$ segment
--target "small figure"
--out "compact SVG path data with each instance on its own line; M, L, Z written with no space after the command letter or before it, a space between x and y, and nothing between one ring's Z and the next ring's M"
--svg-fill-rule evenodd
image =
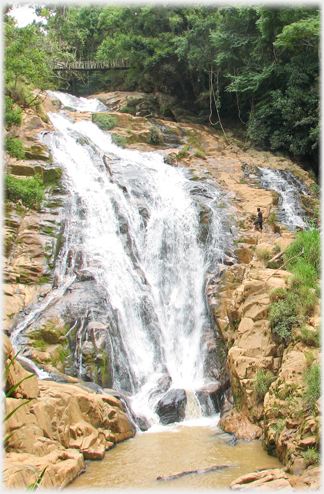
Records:
M258 216L257 220L252 224L255 225L260 224L260 229L262 233L263 225L262 227L263 220L262 213L260 209L261 208L257 208L258 214Z

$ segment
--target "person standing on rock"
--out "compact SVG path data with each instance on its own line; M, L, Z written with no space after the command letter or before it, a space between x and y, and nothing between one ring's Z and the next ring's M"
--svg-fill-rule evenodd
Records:
M260 209L261 208L257 208L258 213L258 217L254 223L252 224L255 225L259 224L260 225L260 229L262 233L263 225L262 227L263 221L262 213Z

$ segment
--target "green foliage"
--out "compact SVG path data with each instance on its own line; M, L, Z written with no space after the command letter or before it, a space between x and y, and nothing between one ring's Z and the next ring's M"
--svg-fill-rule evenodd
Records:
M127 113L133 115L137 114L136 113L136 111L135 107L130 105L131 104L128 104L124 106L120 109L121 114L122 113Z
M298 233L295 241L290 244L284 255L285 262L292 259L287 265L294 275L290 278L290 290L285 290L281 288L274 290L270 293L271 304L269 311L269 320L272 331L285 341L290 340L292 327L302 324L307 318L313 314L318 303L320 264L320 232L314 228ZM306 336L305 329L302 333L302 338L306 341L311 335ZM315 343L316 339L311 340Z
M107 114L108 113L94 113L92 116L92 120L100 129L108 131L114 128L117 124L117 119L115 116Z
M319 347L321 342L321 339L320 332L319 328L316 328L315 331L310 330L307 326L303 325L301 328L301 338L304 343L309 346Z
M27 491L34 491L38 488L48 466L46 466L39 475L34 483L30 484L27 489Z
M314 411L316 402L320 398L321 394L321 368L319 364L314 364L308 367L307 367L303 374L303 376L306 387L303 397L304 402L306 407L312 412Z
M259 260L263 260L266 261L270 260L273 256L272 252L271 252L267 249L258 249L256 252L257 257Z
M4 188L5 196L6 200L16 203L19 201L27 208L38 208L44 199L44 188L42 184L42 178L38 175L33 176L35 177L22 179L13 177L13 176L5 173L4 182Z
M123 136L113 133L112 132L111 137L112 141L114 144L123 148L125 148L127 144L127 139Z
M279 287L279 288L274 289L269 293L271 303L275 302L279 302L278 301L286 298L287 296L287 290L283 288Z
M318 450L314 448L309 448L305 451L302 451L302 455L307 464L307 467L311 465L320 463L320 458L321 460L320 454Z
M259 371L254 382L254 390L257 396L262 401L265 395L268 391L272 382L276 379L274 375L267 373L261 370L262 371Z
M320 186L319 185L315 183L311 183L309 187L309 188L313 194L317 197L319 197L321 192Z
M163 142L163 136L161 132L155 127L151 127L150 129L150 133L147 139L147 143L152 144L162 144Z
M286 261L291 258L304 252L301 256L291 261L287 264L287 268L293 272L306 286L315 288L318 283L318 279L320 275L321 259L321 239L319 230L312 228L298 233L294 242L289 245L284 255L284 260Z
M281 418L279 418L276 423L272 424L271 426L275 431L275 441L277 442L280 435L283 430L284 430L285 426L285 419Z
M22 379L13 386L8 390L6 388L5 394L6 398L9 398L17 387L23 382L28 379L32 378L35 374L32 373ZM11 367L18 356L21 350L19 350L14 356L14 357L10 359L8 366L5 369L3 375L3 381L7 382L6 381L7 376L10 368ZM29 403L34 398L27 400L19 405L15 408L8 414L5 415L3 419L3 423L4 423L21 407ZM6 443L8 441L7 437L4 442Z
M206 157L204 152L198 149L197 148L194 152L194 156L201 159L205 159L205 157Z
M19 83L25 83L33 88L44 89L54 89L53 79L53 75L50 62L53 57L53 48L45 34L37 24L30 24L23 28L18 28L15 24L13 18L5 16L4 34L5 38L4 56L5 60L5 86L15 89Z
M93 59L101 60L124 58L128 60L131 69L123 71L94 72L86 79L75 73L61 79L63 89L72 78L77 92L85 94L116 89L120 90L153 92L157 91L176 96L182 108L214 122L226 119L230 122L239 119L246 127L248 137L254 146L300 159L317 169L319 153L320 91L319 51L320 41L320 9L316 6L246 6L128 5L73 5L47 4L46 8L38 7L37 11L47 19L46 33L36 24L19 29L9 16L5 15L5 85L12 97L20 83L43 89L57 84L57 74L52 71L50 63L56 60ZM31 99L24 97L26 105Z
M185 146L178 152L176 158L177 156L177 160L181 160L183 158L188 157L189 153L188 154L189 149L189 146L187 145Z
M22 109L19 107L14 107L14 101L9 96L5 96L5 104L4 119L6 131L7 130L14 126L19 126L21 125L22 117L21 118Z
M25 156L25 152L23 148L23 144L21 140L17 138L11 137L7 137L5 141L5 149L11 157L14 157L18 159L23 159Z
M298 323L298 319L297 308L295 300L291 293L288 292L287 297L279 300L275 303L270 305L269 316L269 320L272 331L276 334L283 340L288 340L291 336L291 331L294 326Z
M276 223L277 219L277 215L276 212L273 211L268 215L267 220L269 224L273 224Z

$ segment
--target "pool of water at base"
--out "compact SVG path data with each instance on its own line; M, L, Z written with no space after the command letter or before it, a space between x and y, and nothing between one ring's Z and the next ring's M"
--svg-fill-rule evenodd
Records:
M103 460L86 462L86 471L75 480L66 490L83 490L87 489L110 490L122 489L131 492L144 489L150 491L163 490L168 491L205 489L222 490L228 490L231 482L240 476L260 469L281 467L282 465L277 458L271 457L264 451L260 440L247 441L239 440L234 445L232 435L225 433L217 425L219 416L211 418L188 421L168 426L154 426L146 432L138 432L135 437L120 443L107 452ZM170 480L156 480L160 476L168 476L181 472L207 468L215 465L227 467L222 469L201 473L192 473Z

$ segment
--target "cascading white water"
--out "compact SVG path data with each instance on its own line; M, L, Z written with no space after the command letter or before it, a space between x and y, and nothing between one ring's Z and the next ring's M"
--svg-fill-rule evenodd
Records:
M152 417L152 393L159 379L167 374L172 380L172 387L192 390L205 384L202 333L208 322L206 303L204 296L205 274L211 262L220 262L222 255L222 224L215 210L210 225L209 250L199 240L199 214L197 206L197 195L205 195L205 203L213 208L221 193L207 184L203 187L188 180L184 171L165 164L162 156L157 153L143 153L122 149L113 144L110 136L88 121L73 123L69 117L50 113L50 119L57 131L45 137L55 164L63 168L65 188L70 194L68 222L70 235L67 241L69 245L82 250L84 264L101 287L107 292L109 303L116 315L123 353L116 344L112 344L113 359L121 368L126 366L131 370L127 377L114 369L114 388L132 392L132 408ZM64 105L78 110L93 111L101 106L89 100L82 100L56 92L52 96L60 99ZM109 171L105 165L109 159Z
M81 236L73 242L81 243L86 263L97 281L107 292L111 305L118 315L118 326L132 377L133 408L136 408L136 394L141 407L156 381L166 370L171 377L173 386L188 389L198 387L204 384L201 338L207 315L204 294L206 262L203 246L198 243L199 216L188 186L188 180L181 170L166 165L159 153L142 153L122 149L111 143L111 137L89 121L73 123L67 118L57 114L50 114L50 120L57 130L49 142L54 162L64 169L64 180L73 200L81 205L83 212L79 231ZM132 243L130 255L124 244L125 239L121 233L121 217ZM102 160L104 154L113 156L110 166L114 177L113 182ZM146 224L139 210L139 187L147 218ZM114 387L123 389L124 385L115 374ZM212 247L215 252L217 240L216 235ZM220 228L220 223L217 219L212 223ZM113 357L118 360L117 348Z
M44 135L44 140L51 150L54 165L63 168L63 186L67 193L64 209L64 241L55 265L56 287L16 325L11 334L12 341L19 349L19 339L24 330L46 310L57 303L74 283L78 269L77 256L81 253L83 267L106 295L108 312L114 315L113 328L110 346L114 389L132 394L131 404L134 411L148 419L151 424L158 421L154 408L163 391L157 391L157 383L166 378L171 381L171 387L185 389L187 393L186 419L198 416L201 408L193 391L211 380L204 376L204 352L203 333L210 323L204 292L207 272L217 273L217 266L221 262L226 243L222 220L216 207L221 195L213 183L198 183L190 180L191 175L187 169L174 168L166 164L159 152L143 153L123 149L113 144L110 135L88 120L75 123L66 115L48 114L56 131ZM77 98L56 91L52 96L61 99L64 106L83 111L99 111L105 109L100 102ZM81 377L83 372L82 347L86 330L85 320L75 321L69 333L76 327L75 365ZM201 242L200 205L210 212L208 231ZM35 367L38 378L48 378L48 374Z
M98 112L107 110L107 107L102 102L95 98L89 98L89 99L81 97L77 97L64 92L47 90L47 93L54 98L61 100L62 106L80 111L87 111Z
M298 227L303 229L307 228L307 224L304 219L305 215L300 203L300 193L309 194L306 185L295 175L288 171L265 168L261 168L259 169L262 187L279 192L278 217L279 221L286 225L290 230L294 231Z

